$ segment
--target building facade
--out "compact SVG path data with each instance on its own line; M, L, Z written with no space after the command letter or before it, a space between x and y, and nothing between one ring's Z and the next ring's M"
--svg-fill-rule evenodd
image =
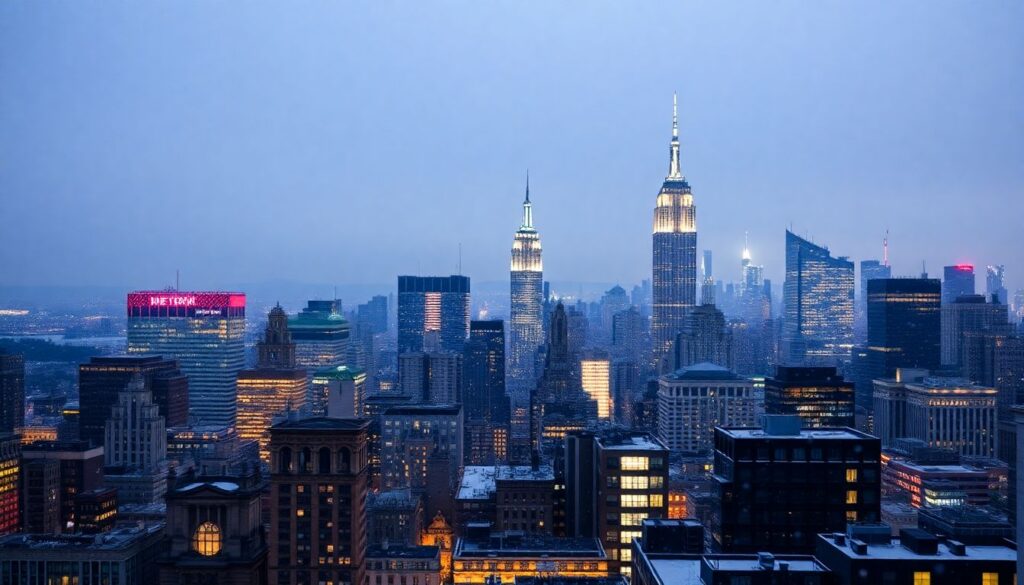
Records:
M755 394L754 382L748 378L742 377L723 367L708 363L701 363L663 376L659 379L658 398L658 434L672 452L693 454L711 453L715 426L743 427L756 425L763 410L763 406Z
M532 205L529 195L529 184L527 179L526 196L523 206L523 222L514 237L511 253L511 295L509 330L508 372L509 382L517 392L530 390L536 382L537 374L535 370L536 354L544 339L543 320L543 270L541 242L539 234L533 225Z
M975 294L975 281L974 266L967 264L958 264L960 265L945 266L943 270L942 299L942 305L954 303L961 296Z
M0 347L0 433L11 433L24 426L25 402L25 369L23 356L19 354L8 353Z
M428 334L437 334L440 350L461 353L469 332L470 312L470 278L465 276L452 275L447 277L398 276L398 353L425 352L424 339Z
M765 379L765 410L766 414L798 414L807 428L830 427L854 427L854 384L845 380L835 367L813 366L785 366L781 365L776 368L775 375Z
M306 371L308 376L319 370L346 365L350 341L350 325L341 313L341 300L308 300L307 307L288 320L287 327L295 347L295 364Z
M221 292L141 291L127 294L127 349L129 354L157 354L177 360L180 370L189 377L189 413L202 424L234 425L236 416L236 388L237 374L244 366L245 295L241 293Z

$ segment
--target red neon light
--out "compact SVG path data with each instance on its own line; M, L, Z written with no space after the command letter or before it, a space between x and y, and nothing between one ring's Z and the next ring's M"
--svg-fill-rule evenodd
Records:
M974 266L969 264L959 264L954 266L955 269L961 271L972 271L974 270Z
M140 291L128 293L127 302L128 308L151 308L155 307L216 309L231 308L245 308L246 298L244 293L222 292L193 292L171 291Z

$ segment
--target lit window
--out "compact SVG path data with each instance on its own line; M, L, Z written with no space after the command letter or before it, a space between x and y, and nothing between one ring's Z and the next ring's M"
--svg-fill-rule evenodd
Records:
M644 476L623 476L621 480L621 489L648 489L649 483L648 477Z
M622 513L620 516L620 526L640 526L643 520L647 518L647 513Z
M857 520L857 512L855 511L847 511L846 514L846 518L847 522L856 522Z
M649 506L649 500L647 495L637 494L622 494L620 497L620 505L625 508L636 508L643 507L645 508Z
M857 496L858 492L855 490L848 490L846 493L846 504L857 504Z
M998 573L992 572L984 572L982 575L982 585L999 585L999 577Z
M650 497L650 506L652 507L659 508L663 506L663 494L651 494Z
M627 471L647 471L649 467L648 457L621 457L621 469Z
M913 585L931 585L931 576L930 572L926 571L915 571L913 577Z
M849 483L853 483L857 482L858 476L858 470L854 468L846 469L846 481Z
M623 544L628 544L632 542L635 538L639 538L643 535L641 531L623 531L620 533L620 537L619 541Z
M213 556L219 553L222 547L222 537L221 532L218 526L211 522L204 522L198 526L193 535L193 549L202 556Z

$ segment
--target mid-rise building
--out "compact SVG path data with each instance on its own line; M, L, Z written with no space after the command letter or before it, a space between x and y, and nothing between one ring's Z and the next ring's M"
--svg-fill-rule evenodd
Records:
M150 392L168 426L183 426L187 424L189 411L189 380L178 366L176 360L157 355L94 356L89 363L79 365L79 439L90 442L96 446L103 446L106 421L110 414L110 407L116 400L119 393L125 389L134 376L139 375Z
M432 456L441 456L448 460L448 477L456 478L463 459L463 422L462 409L460 405L448 406L420 405L388 408L381 417L382 436L381 467L381 480L383 489L411 488L414 493L423 493L427 488L428 465Z
M360 418L365 416L365 401L367 397L366 384L367 376L364 370L347 366L338 366L330 368L322 369L315 373L312 380L309 405L312 416L328 416L334 418Z
M439 337L439 350L461 353L469 332L470 312L470 277L453 275L445 277L398 276L398 350L400 354L425 351L424 337L433 332Z
M671 451L678 453L711 453L715 426L740 427L757 425L764 406L755 394L754 384L751 379L739 376L726 368L709 363L702 363L678 370L659 379L658 396L658 434Z
M419 496L413 495L409 489L369 492L367 500L367 541L371 546L378 545L413 546L419 543L424 521L422 500Z
M849 357L853 344L854 263L844 257L833 258L828 248L817 245L786 230L786 276L784 286L784 315L782 337L782 363L793 364L831 364Z
M287 327L292 341L295 345L295 358L296 366L305 370L309 377L319 370L346 365L350 340L350 325L341 313L341 300L309 300L306 308L287 320Z
M370 546L366 555L366 584L395 584L404 582L408 585L438 585L442 584L441 573L441 551L439 547L431 546L393 545L387 544Z
M975 283L974 266L969 264L960 264L944 267L943 272L942 295L942 305L954 303L958 298L962 296L975 294Z
M462 353L446 352L413 352L399 355L399 387L402 394L412 397L414 401L429 404L450 405L462 402L463 378L463 357Z
M801 418L793 416L766 416L763 428L715 428L714 479L716 504L710 529L717 545L724 552L813 553L817 533L843 530L850 522L877 522L880 517L880 445L878 439L849 428L801 429Z
M943 465L921 464L906 460L889 460L884 467L882 476L883 488L886 493L901 494L914 508L933 507L978 506L989 503L997 487L995 478L986 470L968 467L963 465Z
M57 534L62 531L60 502L60 464L54 459L35 459L23 462L22 472L21 500L23 531L31 533Z
M948 303L943 302L941 318L941 362L943 366L950 366L966 376L970 373L990 372L992 368L976 362L985 358L984 348L976 348L977 343L984 343L985 338L991 336L1008 336L1012 331L1008 318L1008 307L1004 304L988 302L983 295L963 295ZM980 376L970 376L977 381L986 382Z
M73 500L75 522L73 531L84 534L95 534L109 532L113 529L117 521L118 506L117 506L116 488L99 488L78 493Z
M518 577L528 577L540 574L565 578L578 577L606 577L610 569L608 560L600 542L595 538L564 538L545 536L531 536L514 533L490 533L490 527L485 524L471 526L465 535L457 540L453 553L453 584L484 585L491 583L515 583Z
M706 362L732 369L735 365L735 356L731 329L727 327L724 314L713 305L700 305L690 311L684 321L684 329L676 336L673 364L674 370Z
M237 396L236 390L237 374L244 366L245 295L241 293L217 292L141 291L129 293L127 300L127 349L129 354L154 354L176 359L182 372L189 377L189 412L200 424L235 425Z
M54 461L58 467L57 474L59 497L59 517L60 531L74 532L80 530L76 510L76 499L79 494L99 489L104 483L104 448L100 446L93 446L86 441L39 442L23 447L22 452L23 461L28 464L34 461Z
M770 414L788 415L794 414L799 416L807 428L832 427L854 427L854 383L845 380L835 367L813 366L789 366L779 365L774 376L765 379L765 413Z
M919 439L931 446L951 449L963 456L995 457L998 447L997 418L997 392L994 388L975 385L966 380L951 378L926 378L919 382L913 382L905 384L906 416L906 431L904 436Z
M676 335L682 330L687 312L696 305L697 267L697 239L696 208L690 186L681 170L677 115L674 95L672 135L670 143L670 161L668 173L658 194L653 219L653 259L652 282L653 315L651 324L653 352L653 361L657 365L669 354Z
M0 347L0 433L12 433L24 426L25 420L25 369L23 355L9 353Z
M269 462L269 429L277 417L282 417L289 411L300 411L307 405L307 372L296 365L296 343L292 340L287 316L279 304L270 311L263 341L257 344L258 357L257 368L239 371L237 386L238 401L236 426L241 441L258 441L261 459Z
M294 585L323 582L363 584L366 546L367 447L368 422L364 420L316 417L279 423L271 428L271 478L270 501L272 505L269 540L269 582L280 585Z
M526 466L511 466L501 465L496 467L494 475L495 519L494 528L499 531L517 531L525 534L544 535L551 535L554 523L554 505L555 477L552 467L548 465Z
M541 242L539 234L533 225L532 203L530 202L529 183L527 178L526 195L523 205L523 222L514 237L511 253L511 279L508 366L509 382L516 392L531 390L536 382L535 359L537 351L544 339L543 316L543 270Z
M167 457L165 419L160 415L159 408L153 401L152 393L146 389L142 375L136 375L118 395L107 421L104 446L105 484L118 489L119 502L129 504L152 504L162 499L166 491L167 471Z

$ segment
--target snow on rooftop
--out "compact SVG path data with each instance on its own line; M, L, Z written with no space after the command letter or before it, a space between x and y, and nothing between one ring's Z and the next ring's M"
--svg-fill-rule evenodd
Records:
M496 490L496 484L495 482L496 474L494 466L465 466L459 490L457 499L462 500L487 500Z
M725 428L724 430L727 434L737 438L803 438L826 439L860 439L865 437L848 430L840 429L801 429L799 435L773 434L765 432L763 428Z

